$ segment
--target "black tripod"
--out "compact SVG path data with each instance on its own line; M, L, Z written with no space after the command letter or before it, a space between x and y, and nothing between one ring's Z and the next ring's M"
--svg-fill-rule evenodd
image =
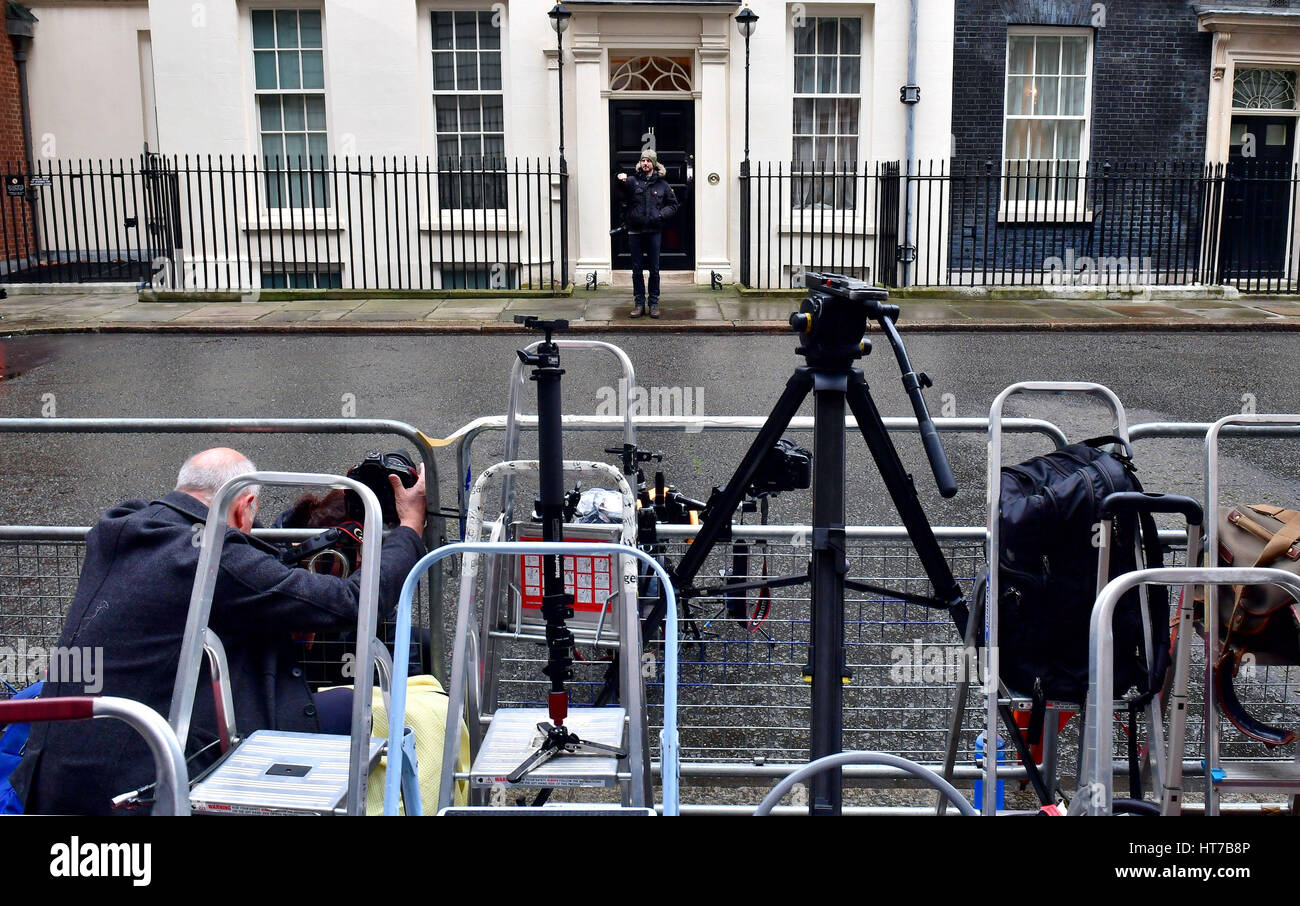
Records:
M627 751L583 740L562 724L568 715L568 694L565 684L572 676L575 638L565 622L574 615L573 598L565 589L562 557L544 554L541 614L544 620L548 659L543 671L550 681L548 712L551 721L537 724L542 736L540 746L506 778L516 784L530 771L558 755L584 755L622 758ZM567 320L546 321L533 316L516 316L515 322L543 332L545 337L534 353L517 352L521 362L532 367L531 379L537 383L540 500L537 506L544 542L563 541L565 498L563 480L561 378L565 371L560 367L559 346L552 341L552 331L568 329Z
M895 324L900 309L886 303L888 292L842 276L807 273L805 280L811 294L789 321L803 342L796 350L808 363L796 368L781 396L724 490L711 498L699 532L676 568L674 580L682 599L757 588L811 583L812 612L809 663L804 673L812 682L811 756L815 759L842 751L842 687L850 679L844 655L844 592L846 587L949 610L960 627L966 625L966 602L918 499L911 476L905 470L869 392L864 375L852 363L872 348L864 336L867 318L877 321L891 344L903 373L903 384L919 422L923 443L942 496L953 497L957 488L920 390L931 385L927 375L913 371ZM814 395L812 555L808 574L716 588L695 588L692 583L715 543L729 533L733 514L760 467L810 392ZM845 442L844 414L847 401L935 592L933 598L899 592L848 579L844 522ZM823 772L813 779L810 814L839 814L841 807L841 776L839 770Z

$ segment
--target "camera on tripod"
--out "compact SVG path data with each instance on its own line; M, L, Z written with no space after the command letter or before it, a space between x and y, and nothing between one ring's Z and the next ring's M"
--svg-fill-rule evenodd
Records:
M777 495L784 491L803 490L811 487L812 475L812 454L788 438L782 437L765 455L746 490L748 496L759 498Z

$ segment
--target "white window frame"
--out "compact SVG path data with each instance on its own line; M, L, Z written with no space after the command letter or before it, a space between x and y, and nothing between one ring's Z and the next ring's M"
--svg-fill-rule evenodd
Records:
M1004 67L1001 87L1003 107L1000 158L1002 162L998 216L999 222L1092 222L1093 212L1087 205L1086 191L1090 149L1095 58L1095 30L1088 27L1008 26L1004 48ZM1010 66L1010 41L1017 36L1084 37L1088 38L1085 81L1084 113L1081 117L1073 115L1012 115L1007 112L1006 100ZM1076 121L1082 119L1078 183L1074 199L1008 200L1009 186L1013 179L1033 180L1037 176L1013 177L1008 174L1007 142L1008 126L1013 119L1035 121ZM1031 158L1017 158L1015 160L1038 160Z
M327 166L333 155L330 125L334 119L330 106L330 69L327 34L328 23L323 4L309 0L268 0L241 6L241 30L244 36L244 55L247 84L253 93L249 116L252 157L263 170L267 169L263 150L260 96L321 96L324 102L326 123L325 134ZM257 87L255 53L253 23L253 12L279 11L318 12L321 18L322 89L261 89ZM323 183L328 203L318 206L271 206L265 184L261 188L257 226L275 228L286 222L295 226L300 223L306 225L323 216L328 220L324 228L337 228L333 215L336 201L330 182L327 178Z
M500 42L498 52L500 58L501 88L485 90L481 88L470 91L440 89L436 87L434 64L439 49L434 46L436 36L433 19L435 13L473 13L477 16L499 14L497 6L486 7L474 1L447 6L422 5L419 10L429 37L425 47L429 96L430 134L432 138L433 152L431 156L437 170L442 166L441 153L438 149L439 130L437 120L437 100L441 97L453 97L458 99L463 96L475 96L496 95L500 97L502 110L502 146L501 157L505 173L510 170L507 140L509 134L507 90L508 78L508 22L504 15L498 27ZM458 214L463 221L467 213L476 222L481 218L504 218L508 209L509 177L502 176L506 186L505 207L443 207L440 191L435 203L441 221ZM478 46L478 36L476 31L476 56L484 50ZM478 135L483 136L486 132L480 128ZM463 135L458 123L457 135Z
M795 42L795 29L792 21L790 29L790 50L788 57L791 69L789 79L791 103L790 113L791 135L791 186L793 194L795 163L795 143L798 137L793 131L795 103L802 100L826 100L858 100L857 131L852 137L857 141L855 159L851 161L838 161L838 152L835 166L848 169L851 178L860 173L864 149L864 112L867 107L865 89L867 82L867 50L871 29L867 16L859 12L829 8L819 8L805 12L814 29L818 19L853 20L858 21L859 47L857 58L859 62L858 89L855 94L842 92L829 93L796 91L797 61L800 57L810 57L814 60L823 55L814 50L814 54L799 54ZM844 215L860 209L862 192L857 192L852 205L833 207L829 210L800 205L795 207L792 194L791 204L795 217L817 216L820 211L828 215ZM834 174L834 169L822 171L815 160L807 163L811 167L810 174ZM848 55L839 53L838 48L835 54L837 73L839 68L838 61ZM836 133L832 138L837 142L849 136ZM813 139L815 154L816 133L804 135Z

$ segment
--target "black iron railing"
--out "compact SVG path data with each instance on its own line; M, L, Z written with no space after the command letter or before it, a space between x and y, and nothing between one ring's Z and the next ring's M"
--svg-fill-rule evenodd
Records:
M158 289L255 291L270 288L333 288L398 290L469 288L488 290L562 289L569 251L560 224L568 178L547 160L533 159L322 158L201 157L148 155L133 161L41 161L30 174L21 165L4 168L5 183L21 192L0 198L0 282L141 282Z
M1198 162L1093 162L1051 161L874 163L854 171L830 166L752 163L741 179L741 280L753 288L798 287L804 270L832 270L856 275L880 285L981 286L1029 285L1099 287L1230 284L1249 292L1300 292L1300 238L1297 234L1299 171L1291 165L1247 160L1209 166ZM909 195L912 213L909 235L907 210Z

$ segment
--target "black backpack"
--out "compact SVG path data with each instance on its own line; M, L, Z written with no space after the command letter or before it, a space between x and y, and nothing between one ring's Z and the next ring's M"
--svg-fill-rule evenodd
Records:
M1131 452L1120 438L1104 437L1077 443L1001 470L999 557L999 676L1013 692L1032 695L1036 708L1028 738L1036 742L1043 703L1050 700L1084 703L1088 689L1089 624L1096 593L1100 515L1102 499L1116 491L1142 491L1131 462ZM1154 585L1148 591L1156 664L1146 664L1138 590L1132 590L1121 599L1114 618L1114 688L1117 696L1136 686L1139 695L1129 705L1134 712L1162 687L1169 660L1169 620L1167 591ZM1147 566L1160 566L1162 558L1154 521L1149 514L1126 514L1115 518L1110 550L1110 579L1137 569L1134 541L1140 534ZM1113 454L1099 448L1110 444L1126 452Z

